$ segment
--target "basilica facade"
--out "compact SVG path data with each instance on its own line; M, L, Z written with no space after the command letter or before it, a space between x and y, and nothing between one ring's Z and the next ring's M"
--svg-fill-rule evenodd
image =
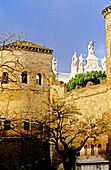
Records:
M101 68L99 65L99 59L95 56L94 47L94 41L91 41L88 46L88 56L85 58L86 57L81 54L78 58L76 53L76 51L72 57L71 69L71 73L58 73L57 70L57 61L55 61L55 58L53 58L52 63L52 67L53 73L57 76L57 80L60 81L64 81L62 82L67 83L71 78L75 77L75 75L82 73L84 74L85 73L93 71L91 70L98 71L106 72L106 57L102 58L101 59Z

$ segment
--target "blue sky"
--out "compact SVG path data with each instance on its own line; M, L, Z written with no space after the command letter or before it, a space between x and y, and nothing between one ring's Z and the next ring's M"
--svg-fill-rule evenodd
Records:
M90 41L93 39L96 41L95 48L95 54L99 59L105 57L105 23L104 19L101 14L101 11L107 6L111 5L111 0L4 0L0 0L0 29L3 33L9 26L11 31L17 31L24 30L24 33L28 33L29 41L46 46L54 50L53 56L57 59L58 63L57 72L70 72L70 68L71 64L72 56L76 50L78 58L81 53L87 55L87 47Z

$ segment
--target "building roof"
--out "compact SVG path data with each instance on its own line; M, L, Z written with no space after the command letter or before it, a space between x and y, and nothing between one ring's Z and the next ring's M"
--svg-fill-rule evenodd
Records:
M30 42L24 41L15 41L13 42L12 42L8 44L7 44L3 47L7 48L14 48L19 49L17 48L21 49L34 51L41 52L52 53L53 51L53 50L41 45L35 44ZM3 46L0 47L2 48Z

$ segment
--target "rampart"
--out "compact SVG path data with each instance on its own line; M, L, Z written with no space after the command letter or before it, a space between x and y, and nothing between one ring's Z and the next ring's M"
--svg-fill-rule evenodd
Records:
M95 85L78 89L73 89L72 91L68 92L67 92L66 88L67 88L65 84L61 82L62 83L58 82L60 83L54 84L52 86L51 92L50 94L51 98L55 99L55 101L57 97L62 97L67 100L71 102L71 101L75 103L75 106L82 112L80 113L93 114L97 114L101 113L106 112L108 108L107 107L107 91L108 91L106 82L101 82L101 84L97 85Z
M79 89L76 88L69 92L66 92L66 86L64 83L60 82L56 85L57 84L52 85L53 87L51 91L51 98L52 102L54 100L55 102L58 97L62 98L67 101L74 104L79 111L81 114L82 112L82 120L87 119L90 117L93 119L94 118L102 117L103 113L107 112L108 110L108 91L110 91L110 89L108 90L107 86L106 81L102 81L101 84L97 85L94 85ZM102 151L105 152L106 152L107 148L108 138L107 136L103 136L102 139L98 137L98 141L96 141L96 148L99 143L100 143L102 147ZM91 146L92 141L89 141L89 142Z

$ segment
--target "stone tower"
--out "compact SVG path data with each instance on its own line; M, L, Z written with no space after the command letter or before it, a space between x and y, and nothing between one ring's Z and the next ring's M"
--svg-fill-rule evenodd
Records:
M109 6L105 8L102 12L102 14L105 19L106 33L106 66L107 80L107 85L110 86L111 86L111 6Z
M105 26L106 28L105 27L106 33L106 65L107 81L107 110L109 114L109 119L111 119L111 6L109 6L105 8L102 12L102 14L105 19ZM109 156L109 165L110 165L109 169L111 170L111 130L108 136L109 140L108 138L108 142L109 148L108 146ZM110 123L110 128L111 126L111 121Z

